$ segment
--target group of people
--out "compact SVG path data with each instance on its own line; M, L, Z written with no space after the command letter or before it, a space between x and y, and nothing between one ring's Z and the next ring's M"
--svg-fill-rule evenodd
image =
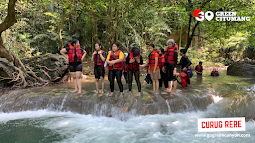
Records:
M159 50L155 49L154 43L149 45L149 50L148 61L144 63L143 58L141 54L141 50L137 47L132 47L128 53L123 53L119 48L119 43L112 43L112 50L107 53L103 51L100 43L96 43L95 46L96 51L92 53L91 61L94 62L94 73L96 81L96 92L99 93L99 80L102 84L102 93L104 93L104 87L105 67L107 66L109 70L108 77L110 84L110 88L111 92L108 96L112 96L114 91L114 82L116 78L119 87L120 93L120 97L124 96L123 95L123 85L121 79L123 73L128 86L130 94L132 90L132 86L133 76L134 76L138 88L138 92L137 96L141 96L140 68L147 68L147 75L145 79L145 83L152 83L154 93L157 94L159 93L159 87L162 87L163 82L167 92L172 92L172 85L174 88L174 93L176 93L177 82L186 88L188 84L190 84L189 80L192 75L192 72L189 68L192 63L191 62L186 55L186 49L181 49L179 54L182 57L179 63L177 63L178 55L178 46L173 39L169 39L166 43L167 47L166 49L160 48ZM70 72L73 78L75 89L73 92L81 93L82 65L81 63L87 53L84 49L80 48L79 40L74 39L67 47L63 49L59 52L69 60L69 66ZM203 68L202 66L202 62L197 65L195 70L198 75L202 75ZM177 65L181 65L182 72L176 77L177 69ZM211 75L216 76L216 70L214 70ZM180 77L182 81L177 81L178 77ZM65 56L67 52L68 56Z

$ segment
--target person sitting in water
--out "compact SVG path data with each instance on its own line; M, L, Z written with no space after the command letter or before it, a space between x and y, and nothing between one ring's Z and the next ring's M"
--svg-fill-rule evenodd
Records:
M75 87L75 90L71 92L76 92L81 93L81 89L82 71L82 62L87 53L84 49L81 48L78 40L76 39L74 39L69 45L68 43L68 47L64 48L60 51L61 54L68 59L69 63L69 68L71 75L72 75ZM68 57L64 54L67 53L68 55Z
M182 87L187 88L187 85L190 84L190 76L187 72L187 68L185 67L184 67L182 72L177 76L177 80L179 76L181 79L180 83L178 80L177 81Z
M219 76L219 72L215 69L217 68L213 68L213 71L211 72L211 76Z
M99 79L101 79L102 85L102 93L104 93L104 79L105 73L104 64L106 57L106 53L102 50L101 49L101 45L100 43L96 43L95 46L96 51L92 54L91 61L94 62L94 73L96 81L96 93L99 93Z
M195 67L195 71L197 74L198 75L202 75L203 69L202 62L201 61L198 63L200 64Z

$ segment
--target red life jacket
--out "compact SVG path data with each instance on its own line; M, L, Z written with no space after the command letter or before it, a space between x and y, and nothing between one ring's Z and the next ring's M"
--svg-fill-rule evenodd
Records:
M184 71L180 73L177 77L177 78L180 77L181 78L181 82L180 83L177 79L177 82L181 85L183 86L181 87L187 88L187 85L190 84L190 75L188 74Z
M177 50L178 52L178 46L176 43L175 46L172 48L168 48L167 46L167 48L164 55L165 55L165 62L167 63L174 64L175 62L174 51Z
M68 55L69 62L74 62L74 58L76 54L77 56L77 62L81 62L82 55L82 51L79 44L78 48L74 48L69 42L68 46L69 44L69 49L67 53Z
M95 54L94 57L94 65L98 65L103 66L104 65L104 61L100 58L100 54ZM102 53L105 51L101 50Z
M196 69L198 72L202 72L203 69L202 66L198 65L196 67L198 68Z
M108 69L110 70L114 69L121 70L123 69L123 62L121 62L114 64L113 67L108 65ZM109 62L110 61L119 59L119 53L123 51L119 50L114 54L113 51L111 51L110 56Z
M163 66L164 66L165 60L164 55L163 55L159 57L159 65L161 71Z
M155 66L155 53L160 53L158 52L160 51L156 50L152 52L151 52L149 56L149 60L148 64L151 66ZM159 59L158 61L158 67L159 65Z
M138 70L139 68L139 64L136 60L135 62L131 63L128 64L128 69L133 70Z
M128 64L127 66L126 61L123 61L123 71L126 72L127 72Z
M211 74L211 76L218 76L218 71L214 71L216 72L212 71Z

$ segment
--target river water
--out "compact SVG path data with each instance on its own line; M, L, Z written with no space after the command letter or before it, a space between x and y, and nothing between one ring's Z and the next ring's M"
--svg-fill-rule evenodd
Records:
M26 143L38 142L43 143L47 142L66 143L160 143L167 143L171 142L176 143L183 143L190 142L195 143L210 142L214 143L223 142L231 143L236 142L245 143L243 142L252 143L255 141L255 124L254 119L255 100L254 96L255 90L255 82L254 78L248 78L228 76L224 70L220 72L220 77L210 77L209 72L205 72L202 78L194 76L191 81L192 82L188 89L182 89L179 85L177 95L181 96L197 93L193 91L211 93L214 103L208 105L206 110L183 110L179 112L171 112L171 106L166 107L170 111L166 114L140 115L135 116L131 115L125 120L113 117L97 116L90 114L86 115L68 111L54 111L46 109L44 110L24 111L8 113L0 113L0 143L11 143L15 142ZM246 131L238 132L222 132L198 133L197 122L197 118L210 118L237 117L246 117ZM251 137L223 137L219 138L195 137L196 134L249 134ZM151 90L150 85L142 86L144 91ZM50 87L55 88L60 85ZM94 84L92 80L91 84Z

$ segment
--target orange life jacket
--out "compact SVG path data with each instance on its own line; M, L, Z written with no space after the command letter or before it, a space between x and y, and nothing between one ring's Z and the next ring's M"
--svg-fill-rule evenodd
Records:
M123 69L123 62L118 62L120 63L117 63L112 66L109 66L108 64L108 69L110 70L114 69L121 70ZM116 60L120 59L119 58L119 53L123 51L119 50L114 54L113 51L111 51L110 56L110 57L109 61Z
M180 83L177 79L177 81L182 87L187 88L187 85L190 84L190 75L188 74L184 71L180 73L177 77L177 78L180 77L181 78L181 82Z
M67 53L68 55L69 62L74 62L74 58L76 54L77 56L77 62L81 62L82 55L82 51L79 44L78 48L74 48L69 42L68 46L69 44L69 49Z
M104 65L104 61L100 58L100 54L95 54L94 57L94 65L98 65L103 66ZM102 53L105 51L101 50Z
M175 64L175 62L174 51L177 50L178 52L178 46L176 43L175 46L172 48L168 48L167 46L167 48L164 55L165 55L165 61L166 63Z
M155 66L155 53L160 53L158 52L160 51L156 50L152 52L151 52L149 56L149 63L147 63L151 66ZM158 66L159 64L159 59L158 61Z

